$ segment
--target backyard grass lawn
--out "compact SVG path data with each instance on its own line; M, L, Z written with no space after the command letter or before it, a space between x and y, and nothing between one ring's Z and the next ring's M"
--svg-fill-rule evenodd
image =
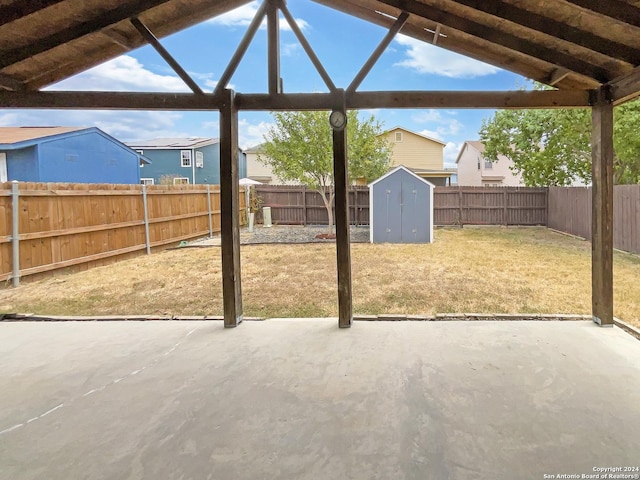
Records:
M354 312L358 314L511 313L561 313L590 314L591 286L590 244L543 228L491 228L436 229L434 245L353 244L352 251ZM78 273L59 275L49 279L0 290L0 312L29 312L57 315L121 314L222 315L221 256L219 247L177 249L140 257ZM244 313L248 316L269 317L312 317L337 316L335 244L307 244L303 245L258 245L242 247ZM640 327L640 257L615 252L614 260L615 316Z

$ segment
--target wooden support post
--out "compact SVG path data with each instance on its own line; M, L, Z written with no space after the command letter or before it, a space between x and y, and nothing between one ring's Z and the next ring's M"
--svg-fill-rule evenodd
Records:
M610 100L609 91L605 87L596 91L596 96L592 110L592 262L592 313L594 322L602 326L613 326L613 320L613 104Z
M238 112L234 104L234 92L226 88L223 92L224 99L220 111L220 180L221 226L222 274L224 314L224 328L235 327L243 320L241 279L239 216L238 135Z
M338 295L339 328L350 328L353 319L352 302L352 292L350 246L350 235L348 193L347 141L347 124L341 129L333 129L333 149L335 196L336 243L337 257ZM346 111L343 100L343 104L334 110L344 113L346 122Z
M268 85L270 94L276 94L281 93L280 60L279 18L278 0L268 0L267 11L267 29L268 51Z

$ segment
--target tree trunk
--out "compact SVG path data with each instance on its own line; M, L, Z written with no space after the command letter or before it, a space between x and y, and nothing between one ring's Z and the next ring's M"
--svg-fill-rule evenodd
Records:
M324 189L318 189L317 191L319 192L322 198L324 203L327 210L329 226L329 233L334 234L334 227L333 210L332 206L333 198L333 191L328 199Z

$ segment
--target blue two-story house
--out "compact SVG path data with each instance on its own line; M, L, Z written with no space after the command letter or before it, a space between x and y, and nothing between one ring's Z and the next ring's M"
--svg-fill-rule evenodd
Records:
M149 160L101 130L95 127L0 127L0 182L11 181L82 183L140 184L140 165L149 164Z
M212 138L190 137L192 138L158 138L145 141L127 142L127 145L145 157L150 159L152 164L141 166L141 182L147 184L220 184L220 144L218 139ZM240 178L246 177L246 155L239 149L238 156Z

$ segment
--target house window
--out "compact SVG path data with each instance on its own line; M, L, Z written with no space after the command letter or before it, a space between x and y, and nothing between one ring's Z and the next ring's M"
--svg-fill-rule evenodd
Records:
M481 161L479 156L477 159L477 169L480 170L481 168Z
M395 132L395 142L401 142L403 141L403 137L402 132Z
M487 159L485 159L484 162L484 168L487 169L492 169L493 167L493 163Z
M192 164L192 154L191 150L181 150L181 166L191 168Z
M143 185L154 185L154 178L141 178L139 182Z
M173 180L173 184L176 185L190 184L189 183L189 179L186 177L175 177Z
M197 151L196 154L195 161L196 163L195 164L196 168L203 168L204 166L203 156L203 152Z

